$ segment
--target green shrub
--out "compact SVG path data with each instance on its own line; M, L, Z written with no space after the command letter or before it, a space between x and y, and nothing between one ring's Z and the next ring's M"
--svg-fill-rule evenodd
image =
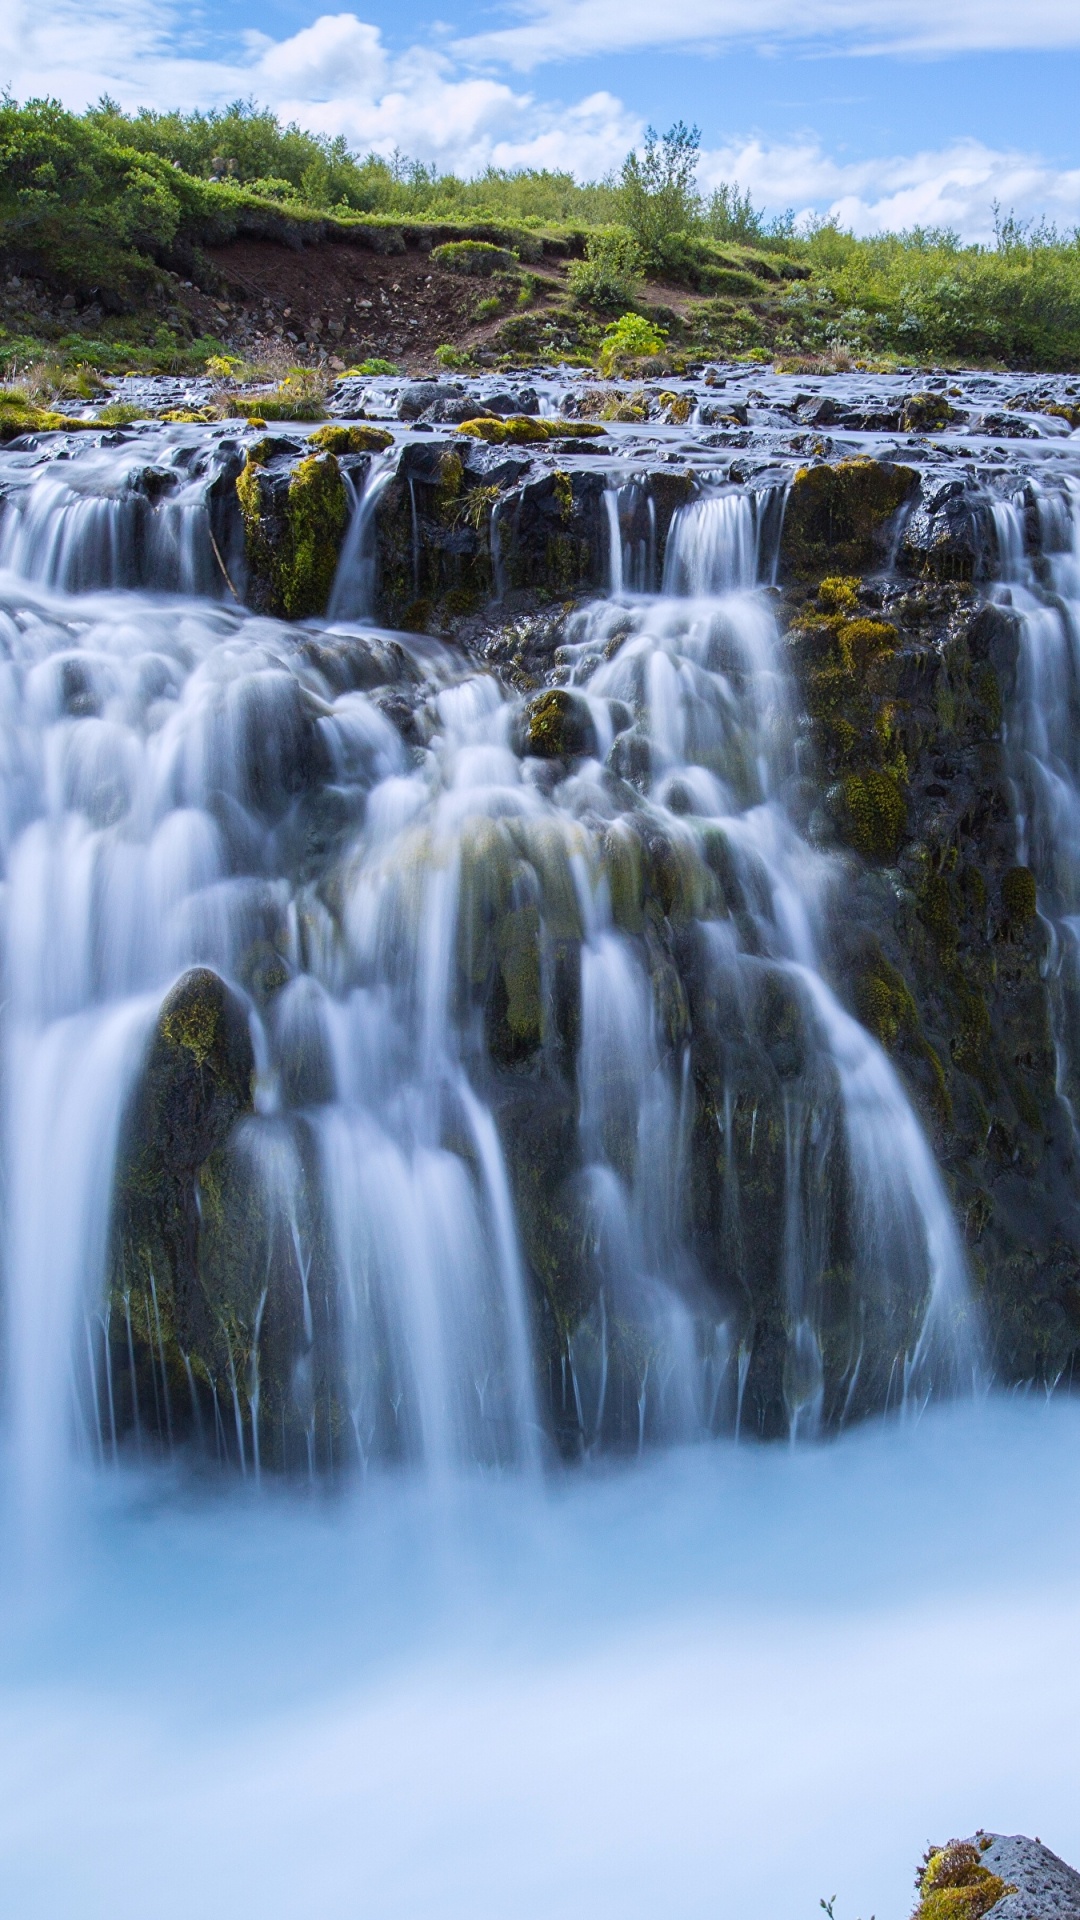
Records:
M608 327L601 342L600 355L600 370L606 378L621 360L657 356L665 350L665 338L652 322L640 314L626 313Z
M439 365L448 370L461 370L467 368L470 363L470 354L447 343L436 348L434 358Z
M637 242L626 227L606 228L588 237L585 261L572 262L567 275L568 289L578 303L601 312L623 312L639 297L643 261Z
M620 176L620 201L622 220L648 265L662 265L665 246L675 234L691 229L700 218L700 202L695 185L701 133L679 121L660 140L652 127L647 130L644 153L631 152L624 162Z
M400 370L395 364L385 359L377 357L370 357L353 367L347 369L347 375L374 376L394 376L399 374Z

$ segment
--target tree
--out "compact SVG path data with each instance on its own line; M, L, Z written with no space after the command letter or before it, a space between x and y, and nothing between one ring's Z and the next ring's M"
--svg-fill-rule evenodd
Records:
M621 215L647 262L662 265L666 245L674 235L692 228L700 221L701 211L696 185L701 130L679 121L660 140L653 128L647 129L644 153L630 152L623 164L619 183Z

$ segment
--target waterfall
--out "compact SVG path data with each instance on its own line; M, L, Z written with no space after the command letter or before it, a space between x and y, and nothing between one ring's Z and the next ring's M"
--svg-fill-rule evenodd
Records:
M220 548L215 552L208 487L235 450L235 442L150 429L113 436L78 436L58 459L55 454L18 456L5 470L0 523L0 567L44 585L78 594L95 588L122 587L222 598L230 592Z
M533 707L451 648L332 627L321 637L224 605L204 552L208 491L226 451L196 461L185 436L159 434L26 468L8 457L0 634L0 852L3 858L5 1165L11 1200L4 1253L9 1421L31 1505L56 1505L73 1451L111 1460L124 1446L198 1443L243 1472L322 1472L401 1461L440 1480L470 1463L532 1471L548 1456L769 1429L777 1403L792 1437L967 1382L979 1360L959 1238L923 1132L887 1056L836 1000L823 959L840 866L802 833L792 692L769 596L785 490L719 491L683 505L672 520L660 593L656 506L643 481L607 492L613 595L568 618L560 699L581 730L581 750L555 761L524 751ZM370 608L375 507L393 467L375 462L354 505L329 617L361 624ZM188 518L164 562L160 512L131 479L150 450ZM166 1013L208 978L223 984L213 1012ZM170 1226L146 1213L181 1147ZM157 1110L182 1067L185 1106ZM213 1106L218 1042L227 1124Z
M351 496L351 512L332 588L328 613L330 619L369 619L372 613L376 580L375 515L380 496L392 477L394 466L392 454L374 457L365 473L359 493L350 474L346 471L343 476Z
M1033 869L1038 883L1040 907L1053 934L1050 964L1054 988L1060 1090L1076 1118L1080 1068L1080 490L1067 480L1056 490L1032 486L1029 497L995 502L992 512L999 550L999 585L994 596L1015 622L1018 639L1015 692L1008 713L1007 741L1017 794L1017 860Z

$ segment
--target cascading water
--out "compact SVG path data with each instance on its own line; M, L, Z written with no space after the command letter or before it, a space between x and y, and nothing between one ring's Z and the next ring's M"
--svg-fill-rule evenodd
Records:
M569 622L565 702L585 747L566 767L521 751L530 716L496 684L429 641L407 645L346 623L294 630L189 596L204 584L199 532L175 574L189 598L51 595L39 586L138 585L155 549L142 535L130 568L115 534L138 490L130 446L74 451L62 480L16 473L4 526L3 698L8 1362L20 1474L40 1504L60 1481L71 1438L109 1455L124 1438L197 1436L246 1471L402 1459L440 1474L468 1462L538 1462L551 1434L566 1451L768 1425L778 1396L792 1434L970 1378L978 1356L959 1243L926 1141L887 1057L836 1000L822 969L835 864L804 838L792 703L773 615L755 582L773 570L784 492L720 493L682 508L668 538L661 596L599 602ZM172 1060L197 1123L187 1224L149 1230L144 1197L174 1149ZM355 509L334 592L341 613L368 605L373 508L390 467L375 467ZM202 532L225 447L184 496L183 511ZM658 557L648 543L625 573L642 596ZM380 705L391 688L411 699L406 738ZM779 1275L780 1319L763 1338L760 1313ZM643 505L609 494L614 557L621 518ZM673 934L663 931L642 889L643 861ZM192 466L184 438L157 465ZM217 1074L234 1119L220 1139ZM762 1217L762 1180L783 1198Z
M1007 722L1007 738L1016 789L1017 859L1037 876L1042 910L1055 935L1049 963L1054 988L1059 1088L1077 1120L1080 1083L1080 491L1072 481L1055 488L1031 484L1024 496L993 503L992 516L997 541L999 586L994 597L1017 625L1016 687Z

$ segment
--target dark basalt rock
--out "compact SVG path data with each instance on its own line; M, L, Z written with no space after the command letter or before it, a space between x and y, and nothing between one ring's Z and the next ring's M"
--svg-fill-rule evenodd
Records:
M905 571L940 580L974 581L985 577L996 552L992 521L985 499L961 479L950 479L938 485L928 487L906 520L897 560Z

